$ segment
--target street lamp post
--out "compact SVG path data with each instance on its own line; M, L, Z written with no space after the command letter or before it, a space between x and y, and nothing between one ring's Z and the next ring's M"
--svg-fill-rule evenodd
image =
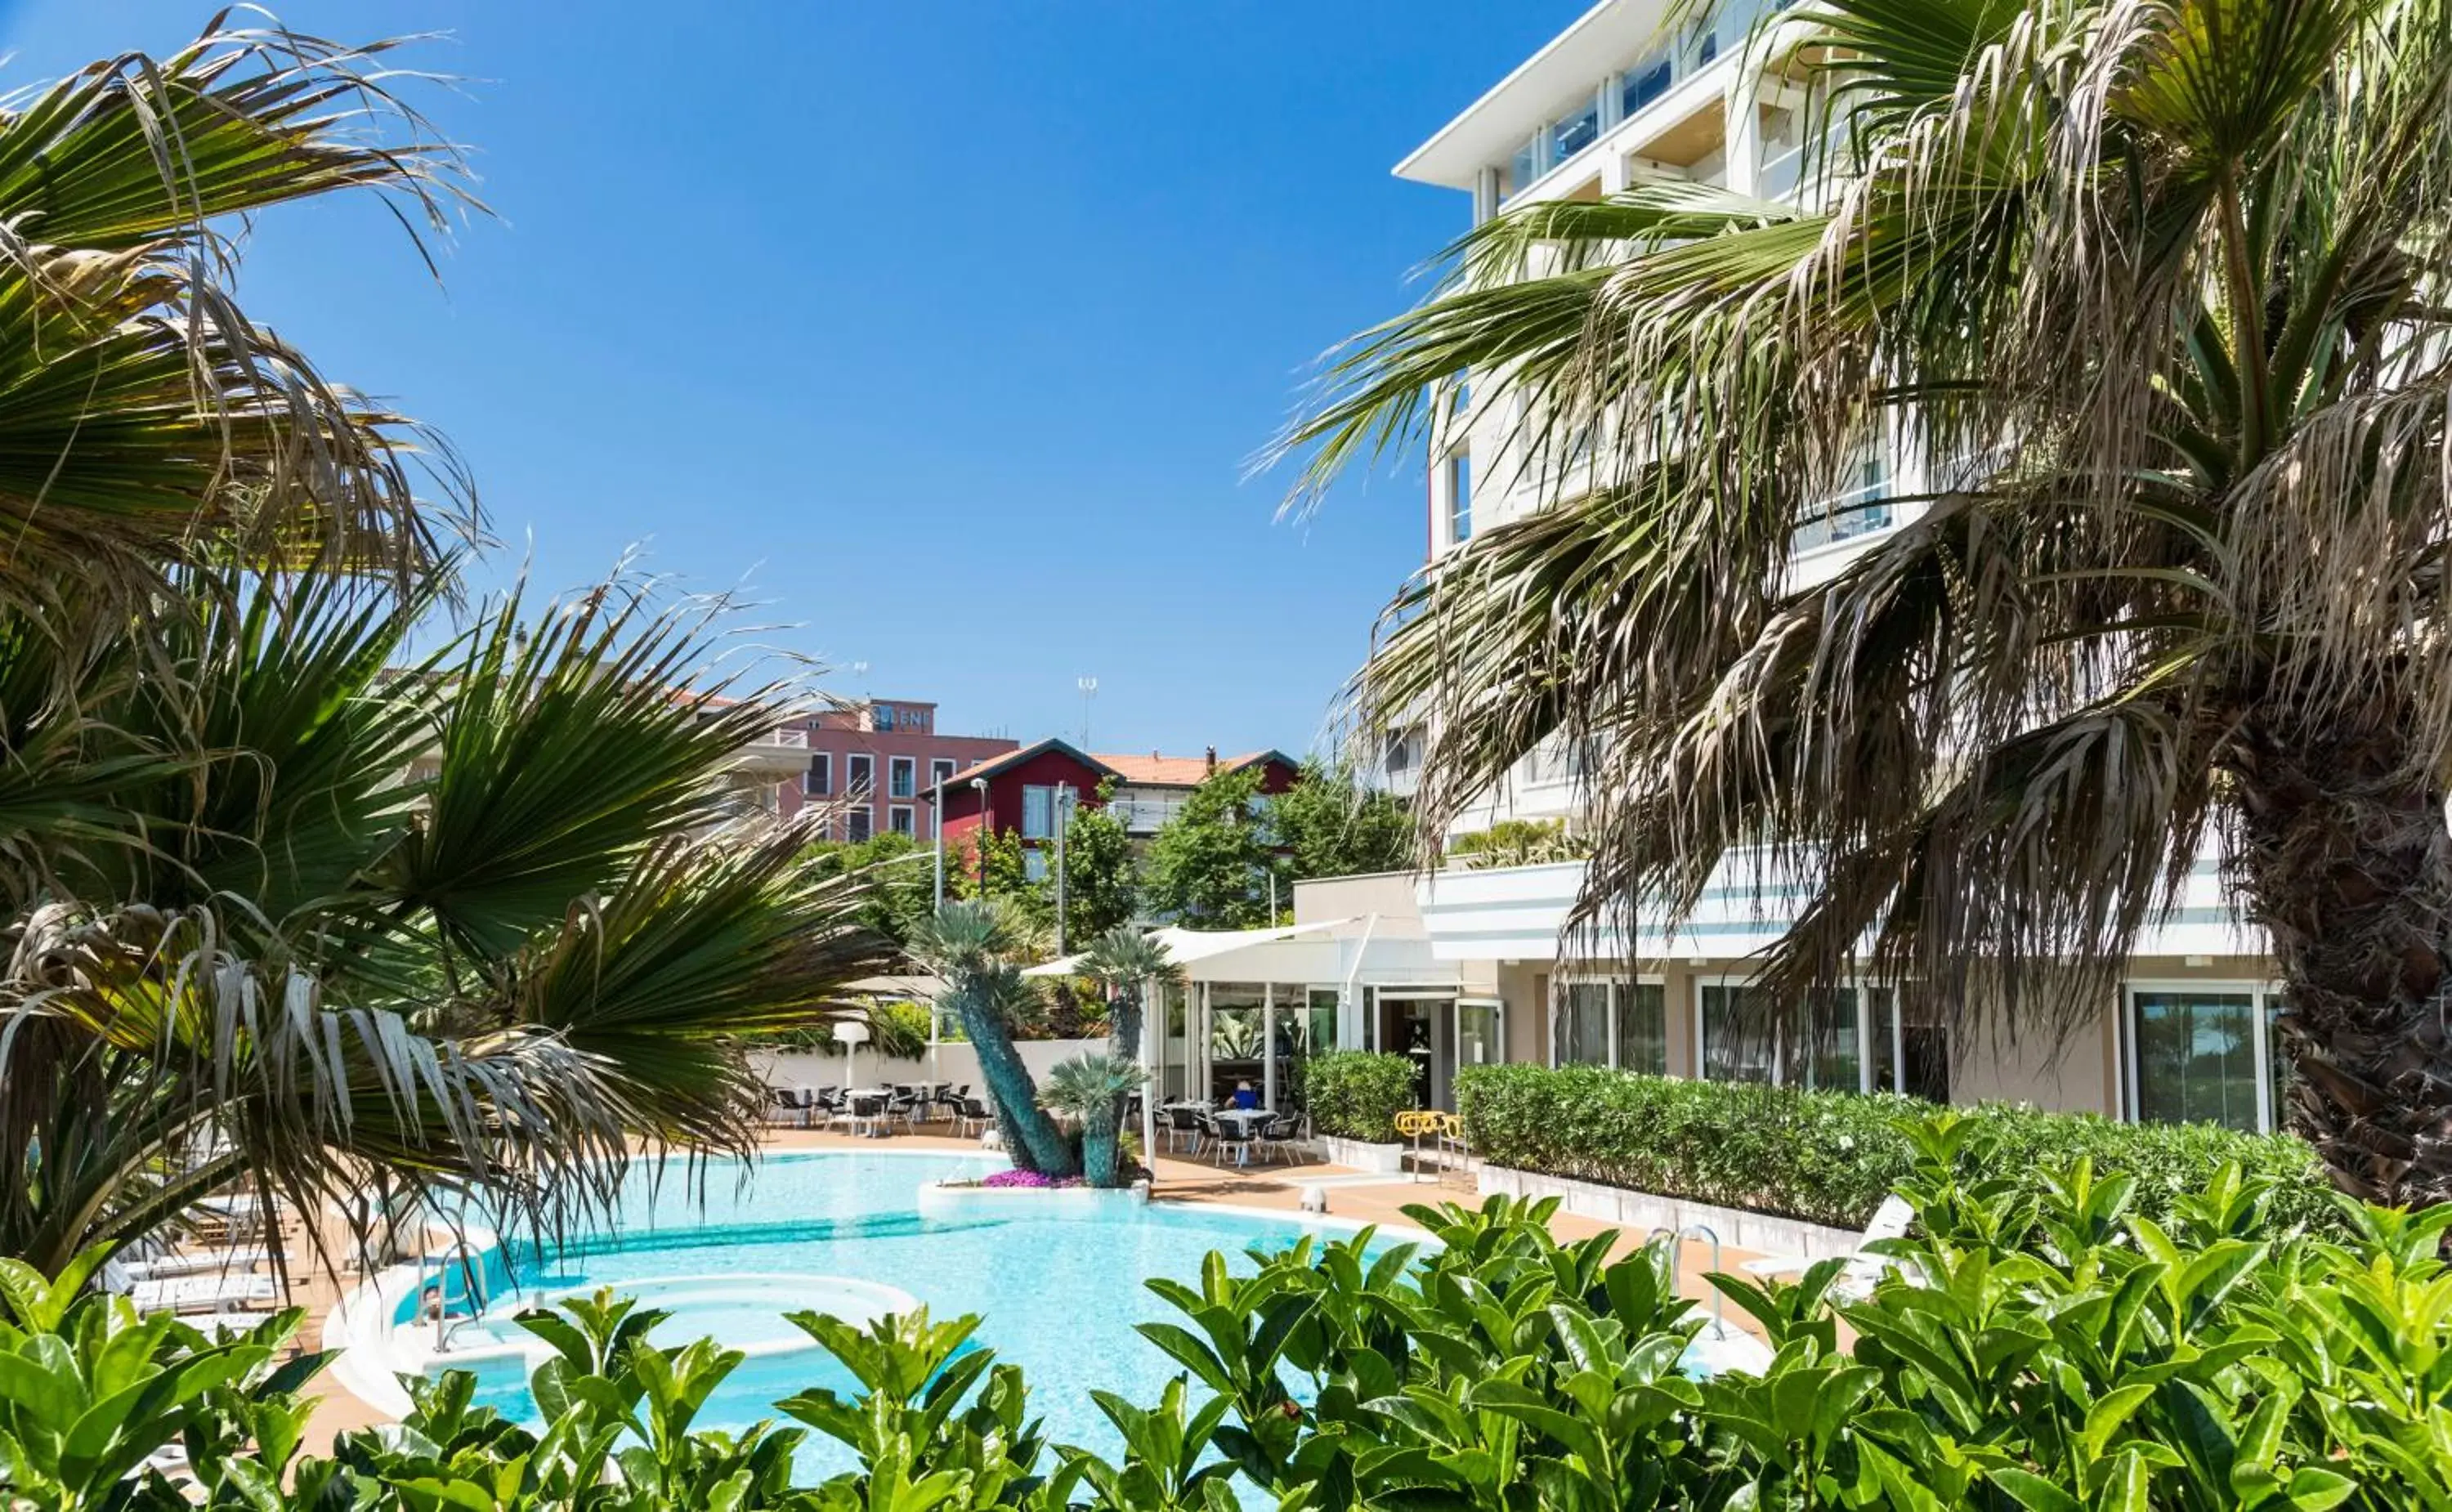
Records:
M1081 743L1084 751L1088 751L1090 736L1090 722L1091 701L1097 691L1098 681L1096 677L1081 677L1077 678L1077 687L1081 694L1083 712L1081 731Z
M1054 805L1056 900L1055 905L1055 952L1060 958L1065 952L1065 932L1067 885L1066 865L1066 843L1069 818L1077 798L1076 791L1069 783L1058 783L1056 790Z
M986 844L992 836L992 831L989 827L988 783L985 777L972 777L968 783L977 797L979 824L975 832L979 837L975 844L979 890L979 896L983 899L987 896Z
M932 785L932 798L934 868L932 903L935 913L941 914L944 902L943 803L945 798L944 784L941 779Z

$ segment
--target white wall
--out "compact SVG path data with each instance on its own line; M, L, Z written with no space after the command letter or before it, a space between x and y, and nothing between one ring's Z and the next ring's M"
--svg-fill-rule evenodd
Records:
M937 1050L935 1071L926 1053L916 1060L879 1056L873 1049L860 1047L851 1071L860 1086L934 1081L971 1085L974 1095L985 1095L977 1056L969 1043L945 1043ZM770 1086L845 1086L846 1065L840 1052L783 1051L754 1056L759 1071ZM1107 1039L1019 1041L1016 1048L1034 1077L1042 1077L1058 1062L1086 1052L1105 1051Z

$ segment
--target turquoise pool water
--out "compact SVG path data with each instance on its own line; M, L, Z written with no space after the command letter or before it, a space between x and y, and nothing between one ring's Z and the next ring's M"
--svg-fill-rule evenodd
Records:
M850 1390L849 1378L778 1314L809 1305L794 1294L793 1276L840 1276L910 1292L939 1319L976 1312L985 1320L974 1339L1024 1370L1050 1438L1113 1455L1119 1445L1088 1396L1094 1386L1152 1403L1177 1368L1132 1325L1173 1315L1141 1283L1154 1276L1196 1280L1204 1255L1222 1249L1244 1268L1243 1250L1286 1248L1308 1230L1294 1220L1154 1205L1069 1219L925 1220L916 1211L916 1190L926 1182L983 1174L999 1166L961 1156L857 1151L770 1155L744 1181L740 1168L718 1164L700 1194L670 1178L661 1191L631 1191L617 1229L557 1256L514 1258L509 1268L525 1301L602 1286L645 1293L676 1312L655 1337L668 1345L708 1333L733 1345L785 1346L751 1355L727 1381L700 1422L735 1429L774 1414L773 1402L813 1384ZM532 1415L521 1365L504 1360L480 1365L481 1399L522 1420ZM487 1318L455 1335L456 1345L483 1345L486 1333L525 1337L506 1321L518 1304L498 1296ZM802 1479L848 1465L838 1446L814 1435L801 1451Z

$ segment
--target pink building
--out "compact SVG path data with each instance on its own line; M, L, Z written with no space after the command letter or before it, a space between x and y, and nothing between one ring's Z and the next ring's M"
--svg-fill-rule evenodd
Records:
M789 817L809 803L831 803L841 811L831 826L831 837L857 842L881 833L903 833L924 842L933 836L932 789L956 772L1018 749L1016 740L938 734L936 704L904 699L871 698L852 707L821 713L803 723L809 751L799 781L786 783L778 796L778 813Z

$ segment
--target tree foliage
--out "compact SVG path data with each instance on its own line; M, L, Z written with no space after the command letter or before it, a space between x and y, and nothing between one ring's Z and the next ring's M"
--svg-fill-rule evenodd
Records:
M1357 693L1369 718L1429 732L1418 801L1435 835L1546 743L1590 752L1584 922L1686 916L1736 849L1766 888L1804 886L1793 926L1762 964L1780 998L1871 971L1950 1011L2066 1030L2100 1015L2141 932L2178 906L2202 854L2221 860L2284 981L2293 1116L2349 1190L2413 1203L2452 1198L2452 1052L2440 1006L2452 986L2452 638L2442 564L2452 541L2452 11L2442 0L2175 0L2169 4L1835 0L1781 13L1748 43L1775 63L1809 161L1797 205L1682 180L1650 182L1593 202L1528 203L1491 218L1455 248L1447 284L1423 306L1355 339L1287 445L1309 448L1312 486L1394 443L1421 443L1452 404L1524 415L1510 444L1545 501L1441 556L1394 601ZM1906 523L1809 574L1788 570L1802 531L1827 534L1869 457L1891 463L1887 499ZM1592 468L1561 465L1592 437Z
M0 187L13 248L0 263L0 1250L54 1271L88 1245L121 1246L174 1221L194 1197L235 1183L308 1214L380 1210L363 1198L478 1192L503 1226L556 1228L604 1207L639 1151L753 1149L761 1102L743 1036L826 1018L888 952L856 919L864 883L802 874L800 833L744 822L728 770L740 746L790 717L790 689L711 674L723 606L664 599L627 574L552 604L516 593L445 624L463 520L411 492L408 424L331 386L230 298L234 218L341 188L379 194L433 225L457 192L452 157L387 91L407 77L364 50L263 29L215 33L166 61L128 55L15 101L0 121Z
M1269 908L1271 876L1279 876L1278 903L1290 907L1292 895L1282 884L1281 865L1260 791L1263 774L1256 767L1218 771L1194 790L1177 813L1154 837L1144 861L1146 898L1154 913L1203 929L1244 929L1274 923Z
M1402 800L1387 791L1363 784L1344 760L1306 760L1294 786L1269 799L1269 821L1282 853L1278 862L1286 878L1296 880L1392 872L1411 865L1417 846L1411 811Z

